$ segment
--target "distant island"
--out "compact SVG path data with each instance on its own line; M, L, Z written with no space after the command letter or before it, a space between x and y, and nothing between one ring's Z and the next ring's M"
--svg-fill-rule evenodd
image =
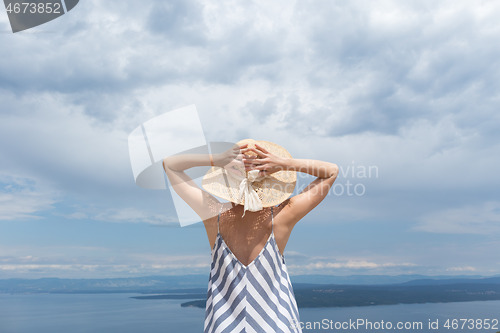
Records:
M500 300L500 277L495 278L463 280L459 279L441 280L423 279L400 284L382 285L344 285L296 284L294 291L299 308L336 307L366 306L423 303L438 303L455 302ZM181 307L192 307L205 308L205 294L202 298L182 303ZM140 299L171 299L173 295L154 295L134 297ZM188 299L190 295L186 294L182 297Z
M349 276L304 275L292 277L295 296L300 308L366 306L400 304L477 301L500 300L500 276L491 277L449 276L432 277L411 275L389 276ZM138 300L147 300L178 299L187 300L180 306L204 308L207 289L207 275L187 275L185 276L155 276L131 278L87 279L66 279L52 278L30 279L0 279L0 293L54 293L81 294L104 293L129 293L140 294L131 297Z

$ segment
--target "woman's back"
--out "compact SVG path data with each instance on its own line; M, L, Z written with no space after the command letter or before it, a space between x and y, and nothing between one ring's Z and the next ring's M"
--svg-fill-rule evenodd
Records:
M277 245L274 232L274 207L270 207L264 214L251 214L245 220L239 219L238 223L224 225L232 226L227 234L234 235L233 245L247 254L244 258L237 255L222 236L222 217L219 213L217 221L218 230L212 252L212 261L209 279L204 327L204 332L300 332L298 309L284 258ZM259 247L268 224L265 218L270 211L270 231L263 245ZM261 220L254 224L250 221L252 217ZM246 230L248 236L237 241ZM228 211L230 218L235 211ZM259 248L258 254L253 254ZM250 247L254 251L247 251ZM240 215L235 215L236 220Z
M287 228L281 227L279 213L286 204L287 200L285 202L273 208L274 220L272 216L271 206L256 212L246 212L245 216L241 217L243 210L242 205L236 205L232 208L228 207L229 203L222 205L222 209L219 220L219 227L220 233L225 242L235 255L243 264L247 264L253 260L264 246L274 229L274 236L277 242L280 254L284 254L284 249L290 235ZM211 248L213 249L217 235L217 218L214 218L209 221L205 222Z

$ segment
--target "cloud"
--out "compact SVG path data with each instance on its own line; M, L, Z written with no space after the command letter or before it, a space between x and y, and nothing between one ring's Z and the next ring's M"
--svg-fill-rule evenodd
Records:
M462 207L443 210L428 214L422 217L414 228L414 230L436 233L461 234L477 234L490 235L500 233L500 202L496 201L490 201L482 204L474 205L469 205Z
M4 60L0 64L0 158L0 174L34 182L36 186L3 193L5 219L32 218L46 213L73 220L93 219L128 223L145 222L156 225L172 225L168 217L172 210L167 192L143 191L134 185L127 152L127 136L137 125L164 112L195 102L208 140L233 141L248 137L270 140L285 146L294 157L319 159L337 163L344 171L353 161L356 165L377 167L380 176L366 179L343 174L335 183L360 182L367 186L364 196L332 195L306 219L312 224L354 221L397 221L398 226L417 223L417 230L435 233L497 233L495 208L484 208L482 202L494 202L498 187L499 92L500 48L498 43L500 2L441 1L331 2L318 1L276 2L189 1L113 2L88 0L69 15L24 34L0 34ZM384 270L384 264L403 263L407 260L380 259L360 256L336 261L311 261L319 269ZM432 240L417 240L407 246L427 247ZM406 237L402 226L394 237ZM453 267L471 266L454 262ZM355 225L345 228L358 232Z
M420 266L414 263L394 258L375 258L375 256L371 258L359 256L339 257L321 256L309 255L295 251L286 252L285 257L287 262L287 266L292 274L333 274L340 275L365 273L370 274L385 272L397 272L402 275L410 270Z
M98 260L91 257L82 257L76 261L60 256L33 256L29 255L0 257L0 271L11 276L20 276L28 274L40 276L81 276L87 274L98 276L111 275L117 276L124 275L174 274L205 273L209 266L209 255L170 255L154 253L133 253L124 252L118 257L110 254L109 249L73 249L69 246L65 251L73 252L75 250L87 252L98 251L107 255ZM297 253L291 252L286 254L287 266L293 274L322 274L334 272L338 274L355 274L361 272L380 272L386 269L392 269L404 273L406 269L416 267L414 263L402 262L382 262L361 258L350 258L336 259L321 257L311 257Z
M93 117L108 122L119 118L124 107L141 111L147 103L139 97L146 90L164 87L163 96L178 96L173 89L184 84L183 94L191 94L191 103L197 90L220 85L232 85L210 109L215 110L242 98L241 105L230 110L240 115L250 112L256 117L254 125L270 122L291 132L332 137L369 132L398 135L400 130L423 118L435 123L448 113L457 114L456 123L459 128L491 127L485 120L495 116L499 48L495 42L500 28L494 18L500 7L491 3L472 6L465 1L430 4L388 2L381 6L369 2L339 3L306 2L258 5L250 3L175 1L167 4L158 1L145 4L112 5L92 0L61 27L61 31L71 31L71 36L55 34L42 42L30 36L25 40L16 40L9 50L10 60L0 65L0 86L16 92L38 90L64 93ZM265 86L255 97L255 81ZM35 59L29 59L28 48L39 56ZM65 43L66 38L78 38L79 43ZM71 24L85 26L72 31ZM56 43L59 48L49 48Z
M56 194L38 190L36 182L32 179L15 177L0 174L0 220L6 220L33 219L40 218L39 213L53 209L56 202Z
M416 266L415 264L407 263L394 263L390 262L386 263L377 263L364 260L349 260L345 262L316 262L310 263L304 266L291 266L294 268L299 268L305 270L320 270L332 268L337 268L360 269L373 269L389 267L409 267Z
M147 18L146 25L152 32L163 35L166 39L175 43L171 46L187 44L196 45L203 44L206 40L206 34L207 28L204 22L202 2L192 1L175 0L168 3L157 1L150 7L149 14Z
M198 1L172 1L168 3L157 1L139 4L129 2L120 5L90 1L64 20L45 25L45 29L54 29L60 33L48 34L39 40L36 33L26 34L21 38L9 40L8 61L0 63L0 88L22 93L29 91L49 91L67 94L84 101L96 98L113 99L116 103L127 94L168 84L219 83L233 83L248 75L270 77L271 66L259 71L261 65L272 65L283 56L280 46L281 34L285 31L282 27L274 32L259 24L263 20L272 23L272 17L253 13L252 7L236 20L232 20L234 4L208 4ZM117 110L103 109L104 115L97 111L94 116L104 117L110 114L117 115ZM32 58L32 54L37 54L37 58ZM1 39L9 38L2 34Z
M68 208L73 211L66 213L54 213L54 216L62 217L68 220L87 220L117 223L143 223L165 227L178 227L179 223L177 217L162 213L157 214L148 210L142 210L138 208L128 207L107 208L100 205L87 206L77 205Z
M472 266L459 266L457 267L451 267L447 269L447 271L452 272L475 272L476 270L476 268Z
M399 128L421 118L436 119L449 112L468 114L472 108L488 109L490 114L496 103L490 98L495 95L489 88L487 94L483 87L498 87L498 83L490 73L498 70L498 58L492 55L500 53L500 48L492 42L500 30L500 25L493 20L493 13L500 13L500 6L491 3L472 7L466 1L434 3L429 10L429 4L423 5L417 1L403 3L387 2L382 5L362 1L353 3L335 3L313 6L308 2L298 2L296 11L297 19L302 19L301 32L305 34L309 52L308 75L303 76L317 89L330 89L330 95L323 98L325 107L316 115L327 120L323 125L330 135L342 135L367 131L373 131L390 134L397 134ZM339 102L343 102L342 117L338 117Z
M62 277L76 277L80 278L89 277L105 277L159 275L186 274L205 274L209 268L209 256L195 255L160 255L153 253L132 253L122 252L120 256L113 256L98 259L89 257L73 259L63 256L21 256L0 257L0 271L3 277L51 277L55 276ZM109 249L102 248L101 253L109 254ZM69 247L64 250L74 253L74 249ZM82 249L86 251L93 251L97 249Z
M90 277L94 278L99 277L114 277L133 276L156 275L187 274L201 273L206 271L208 267L206 264L168 264L164 265L148 264L133 265L123 264L124 265L83 264L0 264L0 270L3 276L10 276L18 278L23 276L32 278L41 277L54 277L52 276L62 277L85 278Z
M121 209L117 209L101 211L96 216L90 216L91 219L103 221L108 222L118 222L141 223L147 223L155 225L159 225L164 226L169 225L175 227L179 225L177 217L170 217L163 214L151 214L150 212L144 211L134 208L125 208Z

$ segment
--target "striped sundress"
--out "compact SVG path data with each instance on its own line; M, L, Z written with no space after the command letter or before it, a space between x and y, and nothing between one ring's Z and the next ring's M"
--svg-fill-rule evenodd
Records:
M298 309L284 258L279 251L274 235L273 229L264 247L256 258L249 264L245 266L238 260L225 243L220 233L219 228L220 212L218 218L218 232L212 253L212 262L208 286L204 329L204 333L255 332L270 333L274 332L293 333L301 332ZM272 224L274 227L274 218L272 212Z

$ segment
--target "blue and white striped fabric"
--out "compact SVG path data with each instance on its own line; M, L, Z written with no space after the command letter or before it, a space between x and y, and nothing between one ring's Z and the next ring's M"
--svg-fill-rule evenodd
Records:
M255 332L270 333L274 332L293 333L302 332L299 325L299 316L298 309L284 258L280 253L272 231L264 247L260 253L251 263L246 266L239 261L230 250L218 232L212 255L212 261L208 287L204 328L204 333Z

